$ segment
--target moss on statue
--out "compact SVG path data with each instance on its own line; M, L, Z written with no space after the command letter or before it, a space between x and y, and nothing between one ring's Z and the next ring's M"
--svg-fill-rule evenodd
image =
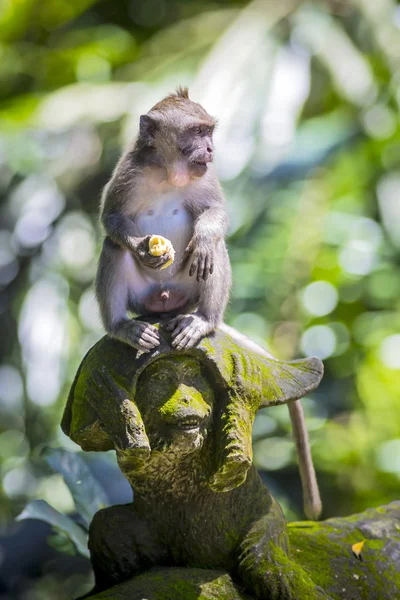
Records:
M289 537L283 513L252 465L251 433L255 414L259 408L285 403L299 398L318 385L322 375L322 366L318 359L284 362L270 359L238 346L228 334L218 331L193 349L179 352L172 349L167 336L163 337L161 346L151 353L141 355L126 345L104 337L85 357L73 385L63 420L63 430L85 450L106 450L115 447L120 468L135 490L135 503L98 511L90 525L89 546L96 579L97 598L137 598L159 599L186 598L242 598L244 593L234 585L241 584L256 599L314 599L350 597L339 590L352 590L357 580L350 571L349 543L362 532L358 523L346 525L345 540L335 522L295 524L289 527ZM374 536L372 523L363 525L371 529L369 552L376 551L376 570L370 570L369 590L381 586L382 573L388 574L396 567L378 564L385 545ZM188 567L184 570L148 571L164 565ZM226 575L216 575L205 569L219 569L231 574L236 584Z
M231 577L226 573L218 571L172 567L167 569L155 568L146 573L142 574L127 582L94 596L95 600L152 600L252 600L240 587L233 583Z
M291 556L310 574L312 579L327 592L333 600L391 600L399 597L400 587L400 502L394 502L389 505L345 518L330 519L322 523L302 522L289 524L288 529ZM151 570L105 592L92 596L92 600L169 600L215 600L249 600L249 596L231 578L227 573L187 568L159 568ZM352 552L352 544L365 540L360 561ZM309 600L308 591L303 591L297 596L297 600Z

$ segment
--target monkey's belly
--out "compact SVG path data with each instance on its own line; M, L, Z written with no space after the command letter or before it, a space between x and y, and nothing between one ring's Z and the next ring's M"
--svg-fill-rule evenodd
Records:
M152 286L152 288L144 299L142 300L145 311L151 313L168 313L177 312L187 306L191 303L191 299L187 292L184 288L177 286Z

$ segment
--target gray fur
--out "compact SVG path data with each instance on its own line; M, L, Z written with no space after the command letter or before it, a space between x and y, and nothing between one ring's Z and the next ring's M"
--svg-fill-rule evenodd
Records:
M106 233L96 279L96 291L105 328L109 335L143 351L148 351L159 345L159 333L152 325L129 318L128 313L145 316L157 315L166 321L166 328L172 332L173 345L178 349L194 346L200 338L212 332L222 321L231 285L231 268L224 239L228 223L223 192L211 163L213 158L212 133L215 122L200 105L189 100L187 90L178 89L176 94L172 94L157 104L141 119L139 136L134 145L121 159L104 191L101 206L101 220ZM169 259L169 255L153 258L148 251L149 236L157 234L170 239L176 252L174 264L163 270L159 269Z

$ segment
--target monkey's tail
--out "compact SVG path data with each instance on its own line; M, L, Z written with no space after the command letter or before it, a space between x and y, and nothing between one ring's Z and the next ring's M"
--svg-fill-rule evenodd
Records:
M299 399L288 404L288 406L296 447L303 493L303 501L304 511L308 519L313 520L318 520L322 510L322 504L315 471L313 463L303 409Z
M322 509L322 504L317 481L310 448L308 433L306 427L303 409L299 399L288 404L289 413L292 425L294 440L295 438L296 449L302 486L304 511L308 519L313 520L317 520L321 513ZM235 329L223 323L218 327L223 331L235 339L243 346L252 351L270 359L277 360L274 356L257 343Z

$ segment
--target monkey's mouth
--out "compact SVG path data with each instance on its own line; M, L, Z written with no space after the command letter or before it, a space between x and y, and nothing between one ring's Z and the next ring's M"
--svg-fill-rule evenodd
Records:
M207 171L207 161L199 160L195 160L197 161L191 161L189 167L189 171L192 177L202 177Z

